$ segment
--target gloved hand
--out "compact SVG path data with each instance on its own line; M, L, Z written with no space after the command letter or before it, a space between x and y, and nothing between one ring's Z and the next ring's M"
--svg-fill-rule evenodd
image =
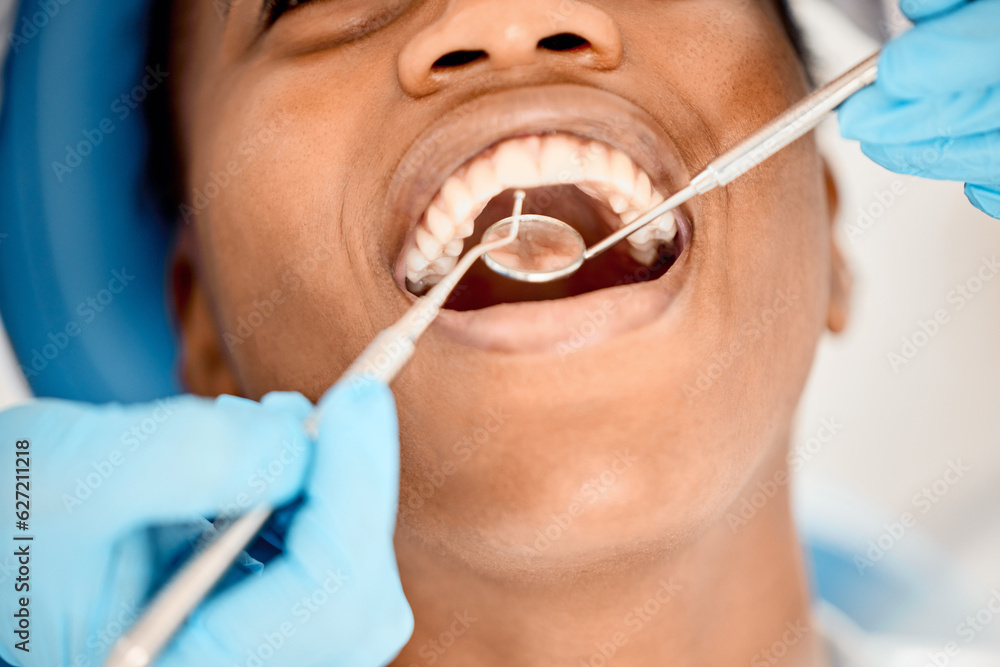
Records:
M249 663L250 654L271 665L382 665L396 655L412 633L412 616L401 589L392 545L398 489L398 440L392 395L384 385L361 383L334 387L320 404L324 409L317 443L310 442L301 426L312 405L300 394L271 394L260 403L225 396L215 402L188 397L142 406L88 406L60 401L40 401L0 413L0 433L9 460L14 462L16 441L27 441L30 466L30 516L27 531L18 530L10 513L1 528L7 555L11 544L28 546L29 564L30 654L16 649L19 602L11 593L18 570L17 558L0 556L2 633L0 655L14 665L101 665L115 639L140 615L151 586L161 583L163 565L197 534L188 528L206 516L232 516L264 501L278 507L303 494L304 500L291 522L283 554L254 574L206 600L157 664L172 667L226 667ZM4 465L0 493L11 504L15 496L15 466ZM10 534L34 536L34 541L13 543Z
M989 215L1000 218L1000 0L902 0L901 9L916 26L887 44L881 53L877 83L851 97L840 109L839 117L842 136L861 141L864 154L892 171L938 179L966 181L965 192L971 202Z

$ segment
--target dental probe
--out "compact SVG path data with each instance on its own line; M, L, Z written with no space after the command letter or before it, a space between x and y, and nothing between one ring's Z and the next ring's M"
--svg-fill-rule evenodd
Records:
M587 249L575 228L551 218L562 226L549 225L547 241L563 248L582 246L583 250L577 255L566 255L565 263L554 269L550 257L547 266L532 264L536 256L531 253L504 253L506 262L488 252L483 259L490 268L501 275L517 280L539 283L552 281L572 274L587 260L594 258L637 231L696 196L731 182L813 129L833 110L855 93L876 81L880 51L876 52L790 108L733 148L714 160L685 187L640 217ZM484 239L500 232L507 221L500 221L486 231ZM542 234L536 224L535 234Z
M257 534L274 511L273 507L265 505L255 508L235 521L206 547L204 551L189 561L159 594L136 624L116 642L105 663L105 667L145 667L151 664L191 613L211 590L237 557ZM512 216L504 220L512 229L507 236L491 242L478 244L467 252L452 271L409 309L397 322L380 332L341 377L341 381L377 380L388 384L396 377L414 353L415 344L441 311L454 289L474 263L486 253L510 243L517 237L525 195L523 189L516 192ZM303 425L308 437L317 439L321 412L317 406L306 419Z

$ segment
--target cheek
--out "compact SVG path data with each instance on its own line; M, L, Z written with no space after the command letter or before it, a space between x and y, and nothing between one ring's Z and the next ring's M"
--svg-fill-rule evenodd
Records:
M679 0L625 13L621 30L628 43L627 69L634 69L636 78L645 82L626 93L642 100L647 109L665 105L656 93L668 93L671 99L683 100L677 110L667 109L667 120L684 151L687 164L694 169L703 166L755 130L804 94L807 86L803 71L783 29L764 9L758 0Z
M788 148L734 182L693 201L699 219L691 252L697 266L691 311L683 326L696 377L717 354L755 360L745 368L726 375L745 380L757 379L756 368L782 369L794 366L796 374L803 374L823 325L829 289L830 261L829 225L821 163L810 136ZM630 38L630 65L656 71L635 94L640 105L661 109L669 129L682 148L685 160L694 173L784 111L808 92L804 71L778 21L766 13L761 3L748 0L682 0L657 6L656 11L637 11L623 30ZM773 319L774 300L795 300L795 306ZM656 97L657 90L665 92L678 108L671 108ZM648 39L651 23L658 39Z
M811 139L805 139L723 192L706 198L703 218L720 224L703 230L704 270L696 280L704 295L691 314L689 354L698 362L690 366L685 386L685 411L705 417L700 429L705 457L728 464L725 469L707 473L721 483L718 510L741 498L742 489L776 452L788 446L788 431L813 361L816 345L824 329L830 293L830 242L820 162Z
M659 469L672 492L661 497L697 498L701 515L717 515L734 500L764 460L787 443L788 429L824 327L830 287L830 233L821 163L811 136L803 139L733 183L696 200L697 223L690 258L696 267L679 307L684 311L674 326L661 328L661 340L682 341L683 354L673 349L659 359L665 380L650 379L665 414L677 415L676 441L684 446L651 453L651 469ZM705 1L671 4L658 28L663 39L639 41L640 59L646 58L685 102L683 110L664 109L665 116L682 118L672 129L695 172L800 99L807 91L801 67L780 29L754 3ZM653 107L657 100L648 91L642 104Z
M331 374L346 366L368 335L351 326L367 317L372 303L358 299L366 269L358 264L370 260L357 241L371 234L345 235L342 218L353 197L362 200L374 196L364 189L363 168L373 122L358 109L370 107L349 96L320 94L318 90L344 88L352 82L337 80L326 68L304 69L269 77L256 72L237 79L221 96L226 100L198 132L205 141L196 141L190 179L190 216L196 221L206 277L212 285L216 322L225 347L248 396L279 388L292 388L317 396L332 382Z
M696 266L680 330L668 333L685 343L685 360L679 363L679 374L686 378L687 411L712 417L700 430L720 457L743 456L747 466L757 462L761 453L739 448L742 443L773 443L775 425L787 425L810 367L815 345L824 328L830 280L830 233L821 163L810 135L729 185L694 200L698 219L690 255ZM656 13L658 40L635 38L634 60L652 62L665 85L685 101L681 110L664 109L665 116L683 118L672 130L684 149L686 162L695 172L754 132L808 92L804 72L779 24L758 3L745 0L681 0ZM637 22L628 28L632 35L649 34L649 26ZM655 105L657 99L647 92L642 104Z

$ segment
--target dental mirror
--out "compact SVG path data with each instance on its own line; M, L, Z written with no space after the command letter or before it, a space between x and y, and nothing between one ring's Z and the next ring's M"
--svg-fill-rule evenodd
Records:
M549 282L572 274L580 268L585 260L586 244L578 232L568 224L555 218L541 215L522 215L519 222L520 228L514 241L502 247L491 250L483 255L483 260L489 268L500 275L524 282L535 283ZM494 224L484 232L481 243L487 244L509 236L515 218L509 217Z

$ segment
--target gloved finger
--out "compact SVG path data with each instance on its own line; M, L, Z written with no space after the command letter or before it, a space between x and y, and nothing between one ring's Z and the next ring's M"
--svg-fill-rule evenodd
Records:
M92 540L94 530L124 531L153 522L183 521L201 515L240 513L259 503L283 504L298 494L308 465L311 446L302 429L298 412L270 409L251 401L229 398L214 402L189 396L138 406L92 406L62 401L38 401L1 413L2 430L30 439L38 483L34 516L63 521L66 532L79 531Z
M891 97L905 100L958 92L1000 84L1000 38L1000 0L975 0L963 4L959 9L921 22L905 33L886 44L879 59L878 79L874 85Z
M940 137L952 137L989 132L1000 128L1000 86L947 95L931 97L914 101L900 101L887 97L883 91L870 87L855 94L842 105L838 112L841 133L844 137L865 142L888 143L906 143L930 140Z
M911 21L916 22L956 8L967 3L970 0L901 0L899 4L902 13Z
M965 184L965 194L972 204L989 215L1000 220L1000 183L990 185Z
M866 155L881 165L897 173L915 175L934 179L986 183L1000 182L1000 131L976 135L908 144L890 144L862 143L861 148Z

